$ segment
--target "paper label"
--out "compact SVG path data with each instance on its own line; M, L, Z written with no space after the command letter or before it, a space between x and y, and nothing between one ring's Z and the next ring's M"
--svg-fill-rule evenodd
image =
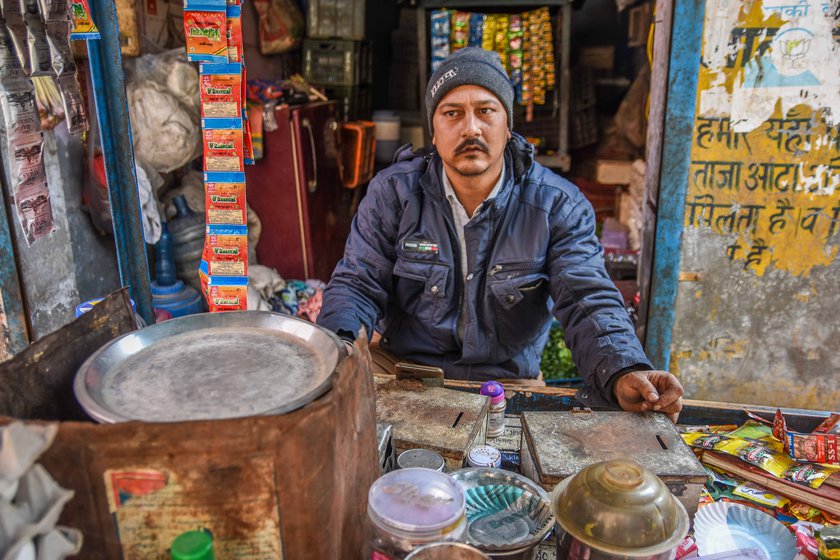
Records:
M244 170L243 151L243 129L210 129L204 128L203 133L204 159L204 170L211 172L240 172Z
M184 26L186 42L186 49L188 60L195 61L225 62L228 60L227 49L226 14L224 7L217 9L208 8L203 10L191 9L184 9Z
M247 219L245 182L205 182L205 192L206 224L222 224L245 225Z

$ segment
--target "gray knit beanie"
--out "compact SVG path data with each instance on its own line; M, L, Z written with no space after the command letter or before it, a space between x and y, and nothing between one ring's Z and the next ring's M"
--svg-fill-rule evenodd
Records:
M514 96L514 90L497 53L477 47L467 47L458 50L447 57L429 79L425 99L430 133L434 136L433 119L436 108L445 95L454 88L465 85L474 85L479 86L493 93L503 105L507 113L509 129L513 129L512 107Z

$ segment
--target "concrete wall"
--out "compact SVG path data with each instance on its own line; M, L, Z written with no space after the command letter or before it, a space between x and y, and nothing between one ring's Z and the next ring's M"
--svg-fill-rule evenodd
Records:
M698 94L686 204L680 278L671 351L671 369L680 376L691 398L840 410L840 261L837 257L840 240L840 3L836 0L770 1L707 0L703 36L703 60L699 70Z
M75 318L74 309L81 301L102 296L118 288L120 284L113 239L96 234L88 216L81 209L84 156L81 142L67 133L65 124L61 123L57 128L44 134L44 159L56 232L27 246L17 216L11 213L8 217L15 241L18 263L33 339L37 339L56 330ZM9 178L7 169L5 185L9 197ZM7 161L4 149L3 162Z

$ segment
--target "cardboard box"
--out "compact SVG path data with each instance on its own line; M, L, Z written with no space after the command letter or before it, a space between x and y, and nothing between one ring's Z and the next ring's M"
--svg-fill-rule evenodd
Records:
M596 164L596 182L607 185L626 185L630 184L633 173L633 162L620 160L598 160Z

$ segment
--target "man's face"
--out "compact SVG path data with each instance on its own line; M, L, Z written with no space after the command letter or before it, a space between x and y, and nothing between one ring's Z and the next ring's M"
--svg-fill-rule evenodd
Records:
M432 140L447 169L464 176L478 176L491 169L495 171L500 167L505 146L511 136L508 126L508 119L503 104L491 93L482 87L471 85L465 85L452 89L439 103L433 116L434 135Z

